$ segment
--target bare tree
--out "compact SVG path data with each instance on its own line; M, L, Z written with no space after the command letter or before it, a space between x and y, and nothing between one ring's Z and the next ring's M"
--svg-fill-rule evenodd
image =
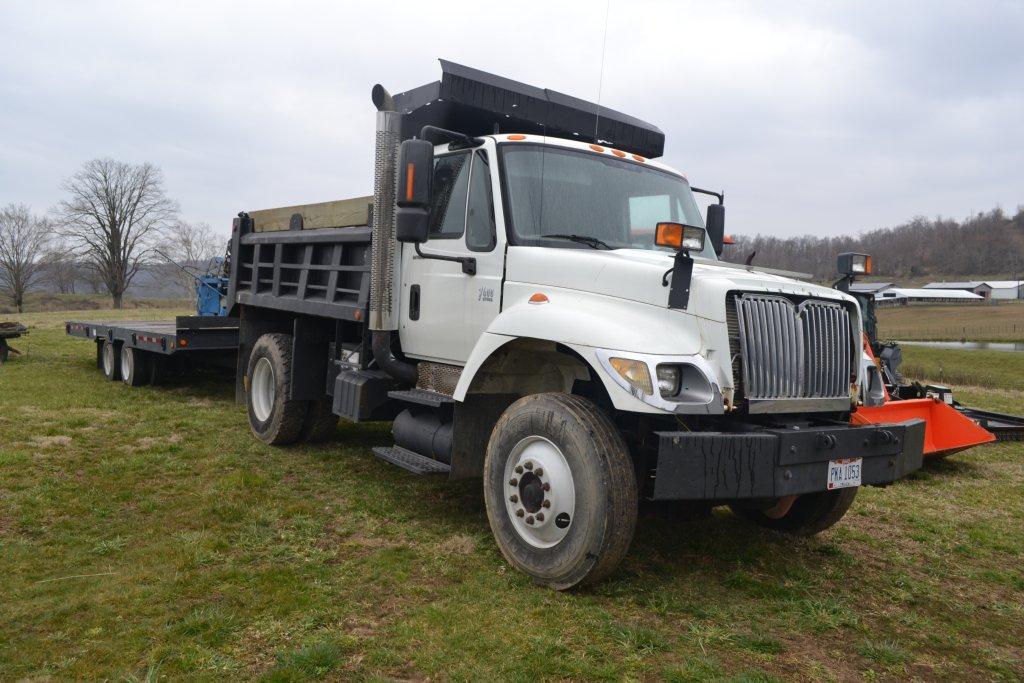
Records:
M62 294L74 294L76 290L76 284L81 276L81 268L74 251L64 246L55 246L45 255L46 279Z
M159 233L175 219L178 209L177 204L165 195L161 170L149 163L135 165L106 158L89 161L61 186L71 197L60 203L55 212L60 218L62 232L73 241L88 265L99 275L112 299L114 308L121 308L125 292L142 266L143 262Z
M0 285L21 313L24 308L24 296L41 274L43 257L51 232L51 225L46 219L33 216L27 206L11 204L0 210Z
M205 222L192 223L184 221L176 221L164 234L164 240L160 246L161 253L173 260L174 264L162 264L158 271L175 280L187 295L193 291L195 284L194 279L175 264L193 272L204 272L210 259L221 254L223 247L223 239Z

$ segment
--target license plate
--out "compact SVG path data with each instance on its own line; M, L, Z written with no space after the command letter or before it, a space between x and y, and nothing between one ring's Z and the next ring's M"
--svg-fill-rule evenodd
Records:
M850 458L846 459L833 460L829 462L828 468L827 487L828 490L851 487L856 487L861 485L862 458Z

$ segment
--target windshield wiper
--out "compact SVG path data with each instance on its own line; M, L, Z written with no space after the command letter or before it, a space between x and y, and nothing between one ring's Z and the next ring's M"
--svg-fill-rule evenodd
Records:
M583 244L595 249L604 249L611 250L612 248L609 244L595 237L575 234L547 234L540 237L545 238L565 239Z

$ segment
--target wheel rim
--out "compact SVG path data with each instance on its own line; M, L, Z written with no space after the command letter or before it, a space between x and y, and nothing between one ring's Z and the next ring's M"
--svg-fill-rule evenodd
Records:
M112 344L108 343L104 343L103 352L102 356L104 373L108 376L112 376L114 367L114 352Z
M122 379L127 382L131 378L132 360L132 353L131 349L127 347L123 347L121 351L120 366Z
M259 421L265 421L270 417L274 403L276 391L273 367L269 359L264 357L257 361L253 374L251 386L252 404L254 414Z
M575 505L575 489L571 469L561 450L552 441L540 436L530 436L520 441L513 449L506 463L503 490L506 509L514 527L521 538L531 545L541 548L552 547L564 539L572 524Z

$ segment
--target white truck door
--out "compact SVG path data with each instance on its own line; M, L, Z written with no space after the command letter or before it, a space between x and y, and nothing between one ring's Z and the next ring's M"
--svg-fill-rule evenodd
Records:
M435 158L431 214L428 240L420 248L424 255L476 258L476 275L465 274L459 262L423 258L416 254L415 245L402 244L402 305L400 337L403 352L415 358L464 365L480 333L499 311L501 282L503 271L502 252L496 248L496 240L491 170L493 162L485 150L469 150L439 155Z

